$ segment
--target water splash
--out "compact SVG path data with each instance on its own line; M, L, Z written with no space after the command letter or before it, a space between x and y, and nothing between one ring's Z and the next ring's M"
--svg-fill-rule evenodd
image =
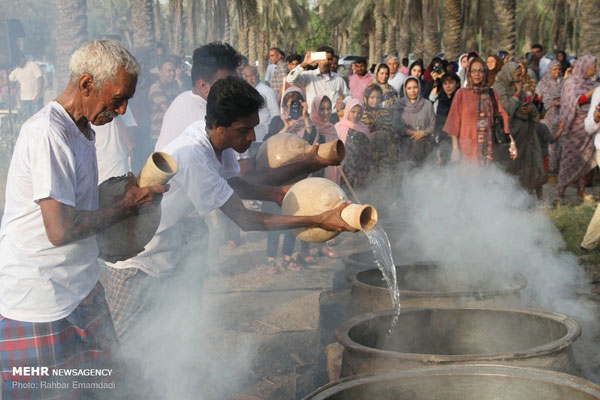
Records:
M386 283L391 296L393 308L395 312L389 332L391 333L397 323L401 311L400 296L397 281L395 264L393 260L391 246L387 234L381 224L377 224L373 230L365 232L370 244L372 252L374 256L376 264L381 272Z

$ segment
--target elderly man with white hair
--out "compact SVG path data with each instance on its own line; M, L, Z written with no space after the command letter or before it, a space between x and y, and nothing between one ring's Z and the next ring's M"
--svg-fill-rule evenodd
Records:
M5 210L0 229L0 361L4 398L61 398L67 394L72 395L74 388L69 385L73 377L60 377L61 369L76 369L82 371L110 366L110 348L116 337L102 287L99 282L98 249L94 235L137 212L139 207L159 200L168 187L161 185L137 189L135 178L131 174L125 195L107 208L98 209L98 174L95 146L95 134L90 124L102 125L125 113L128 101L134 94L140 68L133 56L117 41L101 40L84 44L71 57L70 66L71 78L66 90L23 124L15 148L8 173ZM99 382L93 377L78 377L79 381Z
M388 80L388 84L389 84L395 89L397 93L401 93L401 89L404 82L407 78L407 76L398 70L399 66L399 60L397 56L393 55L389 55L385 60L385 62L388 66L390 70L390 75Z

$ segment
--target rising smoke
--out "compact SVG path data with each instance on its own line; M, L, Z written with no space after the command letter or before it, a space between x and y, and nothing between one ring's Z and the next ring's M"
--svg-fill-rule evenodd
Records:
M442 168L427 165L419 169L403 170L398 174L397 201L387 216L386 228L392 231L395 262L399 264L416 261L432 261L440 266L445 279L456 282L472 282L483 276L509 280L514 273L522 274L527 280L527 287L521 295L522 307L561 312L574 318L582 325L583 335L575 344L575 355L585 377L598 382L592 358L598 345L593 342L598 333L597 310L595 304L589 300L575 295L575 286L587 280L584 271L573 254L562 250L564 243L561 235L532 196L519 187L517 181L494 166L482 168L455 166Z

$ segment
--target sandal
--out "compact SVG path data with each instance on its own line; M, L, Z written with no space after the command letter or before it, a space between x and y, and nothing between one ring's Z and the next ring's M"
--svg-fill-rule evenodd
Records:
M292 257L288 256L285 257L289 257L286 259L284 256L283 263L283 267L289 270L294 272L298 272L302 270L302 268Z
M318 262L316 258L309 254L307 255L301 255L299 254L296 258L296 263L299 265L303 266L307 266L318 265Z
M267 274L272 275L274 275L278 273L279 271L279 269L276 262L274 258L270 258L272 259L267 259L267 264L266 262L267 270Z
M340 254L336 251L332 249L326 245L322 246L320 251L322 255L326 256L330 258L335 259L340 258Z

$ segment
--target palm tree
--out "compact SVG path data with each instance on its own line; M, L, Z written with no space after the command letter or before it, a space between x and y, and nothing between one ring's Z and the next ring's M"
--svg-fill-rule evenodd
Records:
M379 64L382 60L383 55L384 35L384 4L383 0L378 0L380 1L375 1L374 8L375 31L374 34L374 59L370 59L370 63L374 63Z
M170 30L171 33L170 38L170 42L169 51L173 54L179 55L183 54L183 0L170 0L169 4L170 6L170 19L171 17Z
M133 30L134 49L139 53L140 52L147 53L152 50L155 38L155 33L153 0L131 0L131 19Z
M443 38L444 44L445 58L449 60L457 60L460 54L461 40L462 16L461 0L446 0L445 7L444 30L444 34Z
M71 55L77 48L87 40L87 5L86 0L56 0L56 11L55 32L54 36L55 40L56 58L56 87L60 89L65 87L69 79L70 75L68 66Z
M400 18L399 47L398 49L400 57L407 57L411 49L410 24L408 16L409 16L409 11L410 0L399 0L398 7L400 11Z
M580 4L582 13L579 43L579 50L578 54L591 54L600 59L600 42L598 39L600 32L600 9L597 0L581 0Z
M186 22L187 44L186 48L189 55L195 49L196 42L196 17L195 13L197 0L187 0L187 10L186 14L187 19Z
M437 20L439 13L439 3L435 0L422 0L422 11L423 15L422 20L423 31L424 59L426 63L432 60L439 51Z
M516 0L493 0L496 25L496 39L494 40L495 46L494 52L501 50L507 51L511 54L514 54L516 46Z

